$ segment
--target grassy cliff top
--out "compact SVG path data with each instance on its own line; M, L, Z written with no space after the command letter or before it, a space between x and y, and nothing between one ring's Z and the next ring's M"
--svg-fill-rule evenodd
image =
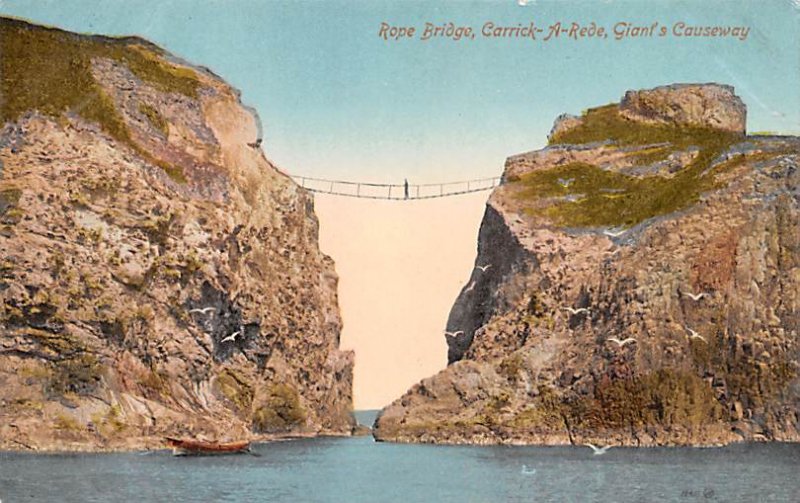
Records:
M655 145L659 147L644 150L634 155L634 165L644 166L666 159L670 154L694 148L699 149L698 155L672 177L656 175L641 177L605 170L595 165L583 163L572 163L527 173L514 183L522 187L516 197L524 203L531 203L529 212L547 218L557 225L568 227L594 227L599 226L630 227L650 218L679 210L697 201L702 192L712 189L716 183L713 176L702 176L718 156L743 139L743 135L710 128L647 124L631 121L621 116L617 105L613 104L588 110L582 114L580 125L562 132L551 138L550 144L582 144L609 141L618 147ZM554 202L543 206L534 202L547 198L557 198ZM725 163L715 167L715 171L731 168L735 163ZM566 188L558 181L574 179Z
M155 161L133 143L123 118L111 98L94 79L91 68L92 59L107 58L125 65L136 77L165 93L176 93L195 98L201 84L194 70L170 64L162 50L145 40L134 37L113 37L81 35L57 29L35 25L19 20L0 17L0 97L0 123L14 121L27 111L36 110L55 119L69 112L95 123L117 140L132 147L150 161Z
M608 105L587 110L581 116L581 124L554 136L550 139L549 144L584 144L609 140L621 146L669 143L673 145L675 150L685 149L691 146L704 146L711 147L727 145L742 138L741 134L710 128L639 123L625 118L621 115L617 104Z

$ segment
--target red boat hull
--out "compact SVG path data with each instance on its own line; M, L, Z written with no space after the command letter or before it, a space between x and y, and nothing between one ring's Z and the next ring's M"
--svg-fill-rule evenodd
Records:
M167 437L166 442L173 450L173 454L177 456L198 455L213 455L236 454L249 453L250 449L250 442L246 441L230 442L226 443L210 442L188 439L179 439Z

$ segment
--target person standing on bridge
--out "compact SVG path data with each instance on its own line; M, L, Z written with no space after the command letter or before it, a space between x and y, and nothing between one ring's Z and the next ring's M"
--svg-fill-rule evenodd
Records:
M404 179L404 199L406 199L406 201L409 197L409 185L407 179Z

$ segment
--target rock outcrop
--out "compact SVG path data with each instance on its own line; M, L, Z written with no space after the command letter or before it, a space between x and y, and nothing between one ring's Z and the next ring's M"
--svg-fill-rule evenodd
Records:
M312 197L263 157L257 117L239 102L238 92L209 71L183 63L145 40L79 35L0 18L1 77L0 188L0 449L94 450L160 447L164 435L220 439L261 439L279 435L349 434L353 427L351 391L353 354L338 350L341 323L337 303L337 279L331 259L319 252Z
M479 234L477 267L456 301L448 321L449 366L441 372L420 382L379 414L374 431L376 439L402 442L657 445L716 445L739 441L800 441L800 173L800 138L744 135L744 108L728 86L682 86L627 93L622 104L592 109L566 127L556 127L547 148L507 159L503 184L491 194ZM702 106L695 107L695 96L702 96Z
M734 89L730 86L714 84L679 84L659 87L649 90L627 91L620 104L620 112L622 116L638 122L684 126L708 127L738 133L746 133L746 107L740 98L734 94Z

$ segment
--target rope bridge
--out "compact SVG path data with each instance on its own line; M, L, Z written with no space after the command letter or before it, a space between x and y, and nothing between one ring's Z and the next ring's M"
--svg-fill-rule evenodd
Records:
M373 199L396 200L414 200L439 198L490 190L499 185L500 177L485 178L454 182L422 184L386 184L333 180L303 176L291 175L294 180L304 188L312 192L351 197Z

